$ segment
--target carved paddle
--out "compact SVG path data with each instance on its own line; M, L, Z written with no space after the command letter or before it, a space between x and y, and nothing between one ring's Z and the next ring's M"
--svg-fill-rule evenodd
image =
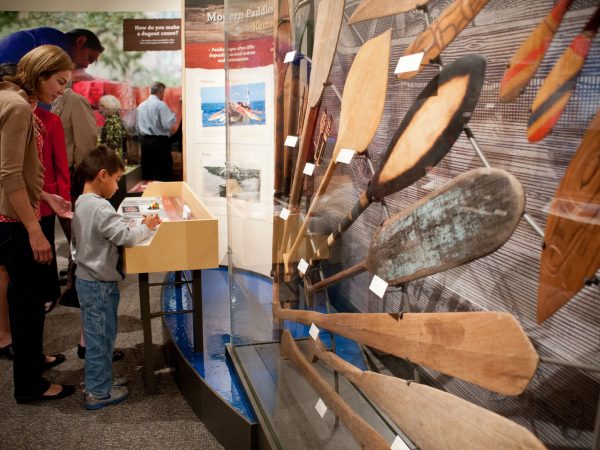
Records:
M540 324L567 302L583 287L585 280L593 277L600 266L600 110L593 119L558 188L551 206L544 237L544 247L542 252L537 302L537 320Z
M484 58L478 55L468 55L457 60L446 67L430 81L405 115L384 156L374 176L354 207L313 257L313 261L321 258L326 248L332 247L342 234L373 201L380 201L386 196L406 188L422 177L446 155L462 132L464 126L469 120L479 98L484 79L486 63Z
M512 101L518 97L527 85L539 66L552 40L554 35L573 0L559 0L551 11L520 46L511 59L505 72L500 85L500 92L499 97L501 101L506 102Z
M287 274L292 272L290 262L294 260L302 239L309 225L313 211L320 198L326 190L336 168L336 159L342 148L347 148L360 152L364 152L372 139L377 129L383 113L387 84L389 58L391 43L391 29L380 35L371 39L363 45L357 54L346 79L339 123L339 130L333 155L321 182L313 198L310 208L289 252L283 255Z
M367 270L393 285L407 282L453 268L484 256L496 250L508 240L518 224L524 208L524 194L521 184L505 170L482 168L463 173L440 188L424 197L407 209L400 212L385 221L373 237L366 260L308 287L307 294L325 288L345 278Z
M349 407L344 400L317 371L306 359L296 344L288 329L284 330L282 335L280 349L281 353L283 357L292 361L294 365L298 368L302 375L317 392L328 408L332 409L333 411L350 432L363 449L389 450L390 444L365 421Z
M404 54L405 56L421 52L425 52L420 68L416 71L397 74L398 79L408 79L413 77L419 73L425 65L429 64L436 59L441 53L487 4L489 0L454 0L452 4L422 33L413 42L407 49Z
M492 312L423 313L390 314L386 313L345 313L323 314L312 311L283 309L276 301L273 305L273 315L279 319L302 323L308 325L312 324L379 350L481 386L506 395L518 395L525 389L537 369L539 357L517 320L510 313Z
M600 6L578 35L573 40L562 56L555 64L539 90L532 105L530 117L528 123L528 141L533 142L541 140L550 132L560 117L574 90L577 77L584 64L592 42L600 25Z
M384 17L409 11L426 4L431 0L363 0L354 12L348 21L348 25L352 25L367 20Z
M451 394L425 385L368 371L361 371L332 352L325 350L318 337L316 341L309 339L309 345L315 357L323 361L332 369L341 373L384 411L417 446L422 449L471 450L489 449L506 450L520 449L525 450L544 449L546 448L530 431L506 418Z

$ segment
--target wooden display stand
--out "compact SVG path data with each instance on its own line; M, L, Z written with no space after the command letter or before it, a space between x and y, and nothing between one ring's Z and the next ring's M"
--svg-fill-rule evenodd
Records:
M124 255L125 272L129 274L138 274L141 315L144 338L144 356L146 371L147 390L150 394L155 391L154 374L152 359L152 343L151 318L175 312L162 312L150 313L150 304L149 287L166 283L150 283L148 274L152 272L192 271L192 296L194 307L192 311L180 311L175 313L193 313L194 345L195 352L203 350L201 269L218 267L218 221L208 211L202 203L184 182L151 182L141 197L171 197L188 206L191 212L190 218L184 220L180 213L178 218L170 217L168 221L163 221L148 243L133 247L125 248ZM176 284L182 284L178 275Z

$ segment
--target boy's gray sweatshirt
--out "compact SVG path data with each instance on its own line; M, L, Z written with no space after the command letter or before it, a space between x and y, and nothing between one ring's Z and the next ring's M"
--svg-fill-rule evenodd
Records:
M88 193L80 195L76 202L72 226L71 250L74 262L77 263L76 277L90 281L118 281L122 278L117 269L119 255L117 246L134 246L150 236L152 231L145 225L130 228L107 200L95 194Z

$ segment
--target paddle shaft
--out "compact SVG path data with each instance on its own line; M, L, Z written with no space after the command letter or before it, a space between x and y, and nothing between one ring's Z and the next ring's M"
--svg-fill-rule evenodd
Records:
M353 276L363 272L367 270L366 261L361 262L351 267L341 271L314 284L306 287L307 293L312 294L313 292L322 290L345 279Z
M312 136L318 115L319 105L312 107L308 106L303 123L302 135L300 139L299 147L292 183L289 200L290 207L294 208L298 206L299 199L303 180L303 171L306 163Z
M372 19L384 17L409 11L426 4L431 0L363 0L348 21L348 25L352 25L359 22Z

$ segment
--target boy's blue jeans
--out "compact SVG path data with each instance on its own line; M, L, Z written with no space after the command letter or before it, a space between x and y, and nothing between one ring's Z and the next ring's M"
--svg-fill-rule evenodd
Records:
M112 354L117 332L118 305L120 298L118 282L90 281L77 278L75 283L80 303L82 320L86 345L85 368L85 377L86 391L97 398L106 397L110 393L112 386Z

